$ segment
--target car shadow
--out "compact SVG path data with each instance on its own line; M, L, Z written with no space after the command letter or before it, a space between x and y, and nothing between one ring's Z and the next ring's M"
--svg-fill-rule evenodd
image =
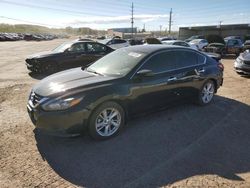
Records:
M37 142L37 147L44 160L46 160L53 170L66 180L76 185L86 187L157 187L167 185L197 175L211 174L216 175L232 180L245 181L236 174L250 172L250 152L249 148L250 142L250 128L249 124L250 118L248 115L250 111L249 105L227 98L216 96L213 103L207 106L202 107L191 104L184 104L131 120L121 134L111 139L104 141L94 141L86 135L82 137L70 138L61 138L45 135L35 131L35 138Z

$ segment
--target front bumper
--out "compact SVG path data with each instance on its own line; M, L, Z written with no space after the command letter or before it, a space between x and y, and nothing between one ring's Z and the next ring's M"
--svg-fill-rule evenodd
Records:
M27 109L30 119L37 129L39 129L50 134L59 135L71 135L80 134L87 126L87 122L90 115L90 111L86 109L80 109L80 107L74 107L67 110L61 111L50 111L48 112L38 108L32 108L32 107L28 102L27 107Z
M235 71L239 74L250 75L250 65L248 65L244 63L235 61L234 66Z

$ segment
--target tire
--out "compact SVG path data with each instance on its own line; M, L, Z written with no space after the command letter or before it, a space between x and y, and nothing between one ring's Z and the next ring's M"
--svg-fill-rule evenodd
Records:
M95 109L92 113L89 123L89 132L90 136L96 140L105 140L117 135L121 130L124 126L125 122L125 114L123 108L118 104L114 102L105 102Z
M211 80L209 80L206 82L205 83L200 90L198 94L198 101L197 101L199 105L203 106L208 104L211 103L212 100L214 96L216 90L214 82Z

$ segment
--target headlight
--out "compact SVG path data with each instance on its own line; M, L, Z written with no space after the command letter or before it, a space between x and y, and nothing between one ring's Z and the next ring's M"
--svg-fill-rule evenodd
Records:
M236 62L241 64L242 62L242 61L239 57L238 59L237 57Z
M78 104L83 98L69 98L65 99L58 99L50 101L42 105L43 110L48 111L65 110L69 108Z

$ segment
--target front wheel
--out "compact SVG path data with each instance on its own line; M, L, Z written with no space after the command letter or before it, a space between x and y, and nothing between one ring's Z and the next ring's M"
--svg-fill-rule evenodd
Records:
M125 116L123 108L118 104L114 102L106 102L101 105L92 113L89 124L89 132L91 136L92 137L97 140L102 140L110 138L118 134L124 125L125 120Z
M212 101L215 91L215 85L213 81L210 80L206 82L203 86L199 92L198 97L198 104L200 105L204 105L208 104Z

